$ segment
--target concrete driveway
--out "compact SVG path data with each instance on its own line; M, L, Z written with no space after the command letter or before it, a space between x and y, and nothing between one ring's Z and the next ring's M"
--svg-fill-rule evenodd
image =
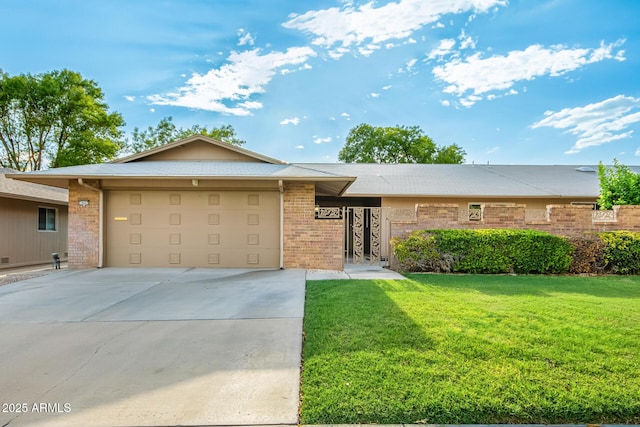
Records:
M61 272L0 287L0 426L121 426L295 424L298 418L299 384L305 278L305 270L181 269L109 269Z

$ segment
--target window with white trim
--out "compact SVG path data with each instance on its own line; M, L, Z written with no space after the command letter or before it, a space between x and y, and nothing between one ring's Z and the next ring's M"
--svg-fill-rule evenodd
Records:
M57 231L57 209L52 208L38 207L38 231Z

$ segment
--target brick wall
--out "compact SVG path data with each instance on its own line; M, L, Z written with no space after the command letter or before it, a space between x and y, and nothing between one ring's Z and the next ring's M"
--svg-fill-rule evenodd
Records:
M627 230L636 232L640 232L640 206L615 206L614 209L617 221L614 223L604 223L600 225L601 229L600 231L617 230Z
M72 269L95 268L99 265L99 217L100 209L99 192L87 188L80 185L74 180L70 180L69 185L69 223L68 246L68 267ZM79 200L89 200L89 206L79 206Z
M287 183L284 187L284 264L285 268L298 268L343 270L344 229L342 220L316 220L314 211L315 205L315 187L313 183Z
M547 205L547 220L526 220L526 205L520 204L509 206L498 204L484 204L482 221L469 221L461 220L458 204L417 204L416 209L416 221L394 221L391 225L391 237L403 237L416 230L444 228L461 229L503 228L524 229L534 229L558 235L578 235L587 232L596 232L618 230L640 231L640 206L614 206L615 220L592 220L592 207L583 205Z

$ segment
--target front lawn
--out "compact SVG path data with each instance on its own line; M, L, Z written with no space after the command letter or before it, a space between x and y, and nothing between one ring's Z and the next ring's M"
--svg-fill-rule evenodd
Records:
M302 392L302 424L381 423L481 424L489 423L640 423L640 277L572 277L449 275L410 275L407 281L364 280L308 281L304 323L305 335Z

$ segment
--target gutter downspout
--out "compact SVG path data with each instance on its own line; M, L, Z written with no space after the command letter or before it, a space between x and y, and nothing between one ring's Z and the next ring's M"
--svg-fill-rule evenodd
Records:
M280 195L279 199L280 211L280 247L279 268L284 270L284 196L283 181L279 179L278 186Z
M103 190L99 188L94 187L85 183L82 178L78 178L77 182L81 186L91 190L99 192L99 231L98 242L99 246L98 263L97 268L102 268L103 266L104 249L103 234Z

